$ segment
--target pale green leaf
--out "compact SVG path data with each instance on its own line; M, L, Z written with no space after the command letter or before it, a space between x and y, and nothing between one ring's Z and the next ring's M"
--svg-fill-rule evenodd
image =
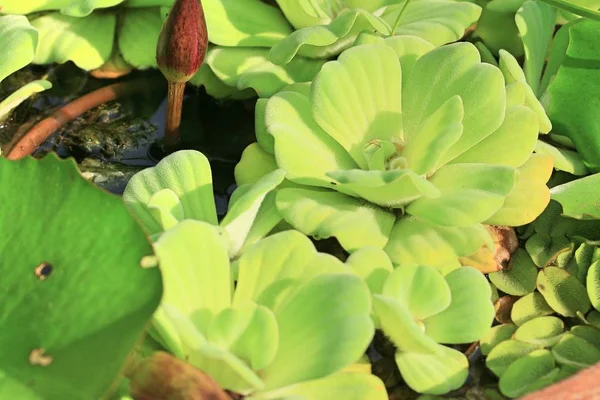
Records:
M346 261L346 265L351 268L354 272L364 280L373 294L381 294L385 282L393 270L393 266L388 256L382 249L375 247L363 247L350 255Z
M539 88L542 72L546 59L547 52L554 33L556 17L556 8L540 1L527 0L517 12L515 16L515 21L523 41L525 56L525 60L524 69L527 82L537 96L541 95Z
M266 389L271 389L313 379L321 378L341 370L362 357L373 337L375 330L370 316L371 306L371 296L367 286L360 278L350 273L324 274L316 277L303 285L274 310L279 327L280 339L278 351L274 360L264 371Z
M161 304L175 307L179 311L196 322L196 312L200 310L208 310L213 316L231 305L231 282L229 261L224 243L217 229L209 224L198 221L187 220L183 221L173 228L163 234L155 244L155 250L159 260L159 267L163 276L164 292Z
M466 357L460 351L436 344L436 352L429 354L411 353L397 352L395 358L398 367L403 378L409 387L417 392L425 394L441 395L460 388L465 382L468 376L469 370L469 363Z
M494 319L494 307L491 301L491 289L484 275L474 268L468 267L462 267L451 272L445 276L450 292L451 304L441 312L424 319L425 333L439 343L457 344L474 342L482 338L490 328Z
M243 150L240 160L236 166L234 171L236 183L241 186L241 185L252 184L257 182L266 175L274 171L278 168L275 158L272 154L265 152L258 143L252 143Z
M326 176L327 172L340 169L351 169L356 168L356 164L345 150L314 121L311 111L311 105L308 95L300 92L285 90L268 99L265 110L265 123L267 132L271 134L275 141L274 150L279 167L286 170L287 178L297 183L318 186L331 187L331 179Z
M335 237L347 251L352 252L362 247L371 246L382 248L387 243L389 235L395 220L395 215L383 209L337 192L318 190L294 188L286 188L279 191L276 201L279 210L286 221L305 234L320 239Z
M343 147L349 152L363 170L367 165L363 151L364 145L371 140L376 139L388 141L402 132L401 113L401 69L396 52L389 47L378 45L363 45L346 50L336 61L326 63L313 82L311 99L313 115L317 123Z
M576 176L584 176L589 174L589 171L580 155L575 151L558 147L542 141L538 140L535 146L535 152L538 154L550 155L553 159L553 163L555 170L564 171Z
M203 0L202 5L204 10L210 42L221 46L268 47L272 46L291 33L291 28L280 10L259 0Z
M577 179L554 187L550 190L552 199L558 201L562 206L564 216L580 219L596 219L600 218L600 209L598 206L600 195L598 188L600 181L600 174L594 174L589 176Z
M530 108L520 105L516 105L507 109L506 116L500 127L490 135L474 146L454 159L451 163L480 163L504 165L517 168L524 164L530 157L536 145L538 136L539 128L538 116Z
M412 35L420 37L438 46L459 40L470 25L477 21L481 13L481 7L467 2L458 2L451 0L428 0L412 1L402 10L407 0L393 1L397 4L386 7L382 18L392 26L396 23L399 12L402 12L395 35Z
M400 304L407 308L411 315L417 320L421 321L429 317L439 313L448 308L451 303L451 292L449 287L441 273L434 268L423 266L402 266L395 269L386 281L382 293L383 295L394 299Z
M533 154L526 163L521 166L518 170L519 174L517 183L506 197L503 205L496 213L484 223L494 225L521 226L531 222L541 214L548 204L550 197L550 192L547 186L547 182L551 175L553 170L553 162L551 157L539 154Z
M260 241L246 250L234 263L233 269L238 271L237 284L232 304L237 305L252 301L273 309L285 299L293 285L306 281L322 273L346 271L346 266L334 257L327 254L319 254L309 239L297 231L289 230L272 235Z
M339 54L344 50L352 45L359 33L365 31L377 32L386 35L390 35L390 28L387 23L378 17L362 9L355 9L351 10L344 10L327 25L318 25L301 28L290 35L275 45L269 53L269 58L274 64L283 65L289 63L297 56L326 59Z
M163 23L159 8L142 8L138 9L128 9L120 15L120 24L118 36L118 44L121 55L126 62L138 69L153 68L157 68L156 59L156 48L159 36Z
M261 205L266 195L274 189L283 181L285 173L282 169L278 169L266 175L244 192L230 207L226 215L220 223L220 225L228 235L229 243L229 253L231 259L237 256L245 241L255 220ZM240 190L239 186L236 190Z
M32 27L25 16L10 15L0 16L0 54L2 54L2 61L0 64L0 82L9 75L27 65L32 61L34 57L38 39L38 34L35 28ZM0 111L0 117L11 109Z
M48 81L44 80L37 80L28 83L17 90L0 102L0 123L7 118L10 112L28 98L35 94L51 88L52 84Z
M298 398L316 400L329 400L334 398L338 398L346 400L387 400L388 398L386 389L382 381L377 377L373 375L357 372L339 372L319 379L306 381L279 388L265 392L254 393L247 397L248 400L269 400L292 399Z
M311 60L303 58L299 58L284 66L278 66L269 61L267 57L268 50L260 48L244 47L223 47L217 46L208 50L205 63L210 67L217 77L227 85L232 86L240 90L252 89L261 97L269 97L276 93L287 85L298 82L306 82L311 81L321 68L325 60Z
M471 43L456 43L433 50L419 58L415 64L409 80L403 85L403 116L405 141L410 141L412 136L418 132L418 127L450 98L457 95L461 97L464 111L462 136L445 154L438 164L442 165L458 156L494 132L501 124L504 118L506 98L502 73L495 67L489 64L481 63L479 53Z
M208 160L202 153L192 150L181 150L170 155L161 160L156 166L142 170L133 176L126 187L123 196L123 200L128 207L141 222L145 229L152 235L163 230L148 210L147 206L153 194L163 189L169 189L179 197L185 218L203 221L216 225L217 218L213 194L211 169Z
M421 198L411 203L406 210L411 215L422 218L441 225L450 226L468 226L482 222L489 218L502 207L505 198L517 183L518 173L516 169L507 166L480 164L450 164L439 169L430 180L441 192L441 196L434 198Z
M426 354L433 354L439 350L438 345L435 341L423 333L422 329L410 313L407 308L396 300L386 296L375 294L373 297L373 309L379 321L384 334L388 337L397 348L399 352Z
M112 52L116 23L116 15L109 13L94 13L84 18L73 17L54 12L33 19L31 23L39 32L39 38L35 55L34 63L39 64L64 63L71 60L79 67L86 70L97 69L109 60Z
M330 172L326 175L330 177L335 181L335 187L338 191L358 196L372 203L379 205L383 207L400 208L413 201L423 196L435 198L440 196L440 191L431 183L427 180L411 170L405 169L402 170L398 169L385 171L377 170L366 171L357 169Z
M390 238L385 250L394 264L401 266L410 265L423 265L435 267L444 273L461 266L456 258L473 254L483 245L487 245L492 250L494 246L490 234L482 225L478 224L467 227L447 227L434 224L424 220L409 216L398 220L395 224L390 234Z

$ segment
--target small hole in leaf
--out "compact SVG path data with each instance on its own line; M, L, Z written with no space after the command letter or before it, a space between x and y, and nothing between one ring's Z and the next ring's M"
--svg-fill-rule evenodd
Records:
M46 262L42 262L42 263L38 265L35 269L35 274L40 280L44 280L49 277L52 272L54 268L50 263Z
M45 354L45 349L41 348L40 349L36 349L32 350L29 356L29 362L31 365L35 365L46 366L52 363L53 359L53 358Z

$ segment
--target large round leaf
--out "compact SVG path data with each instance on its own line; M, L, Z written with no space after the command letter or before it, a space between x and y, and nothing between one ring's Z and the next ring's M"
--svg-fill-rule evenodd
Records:
M86 399L101 397L118 374L160 300L162 289L159 269L142 269L142 258L152 255L152 248L142 229L128 213L120 198L98 189L81 177L72 161L61 161L53 154L37 161L29 157L16 162L0 158L0 232L1 273L4 293L0 308L0 349L0 392L14 399L41 398ZM29 390L32 395L28 397L18 390Z

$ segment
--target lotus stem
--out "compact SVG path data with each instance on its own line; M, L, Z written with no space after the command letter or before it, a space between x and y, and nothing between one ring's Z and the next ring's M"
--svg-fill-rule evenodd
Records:
M91 92L73 101L54 112L49 116L39 122L12 144L7 152L7 158L11 160L17 160L32 154L46 139L69 122L80 116L91 109L100 105L129 95L142 90L146 87L144 78L131 81L118 83L106 86Z
M178 143L180 139L180 130L182 110L184 90L185 90L185 83L179 82L168 82L167 111L166 117L165 140L165 145L168 147L172 147Z

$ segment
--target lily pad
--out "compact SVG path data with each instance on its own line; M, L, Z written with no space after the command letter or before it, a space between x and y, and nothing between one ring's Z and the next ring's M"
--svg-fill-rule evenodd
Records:
M3 327L0 342L3 353L0 363L0 392L11 398L60 398L79 399L100 398L118 375L160 300L162 293L160 271L156 268L142 268L141 261L153 256L151 245L140 226L127 211L120 198L98 189L80 175L72 160L62 161L52 154L38 161L29 157L15 162L0 158L0 202L3 206L0 221L4 233L0 241L2 260L3 287L8 291L0 307L0 323Z

